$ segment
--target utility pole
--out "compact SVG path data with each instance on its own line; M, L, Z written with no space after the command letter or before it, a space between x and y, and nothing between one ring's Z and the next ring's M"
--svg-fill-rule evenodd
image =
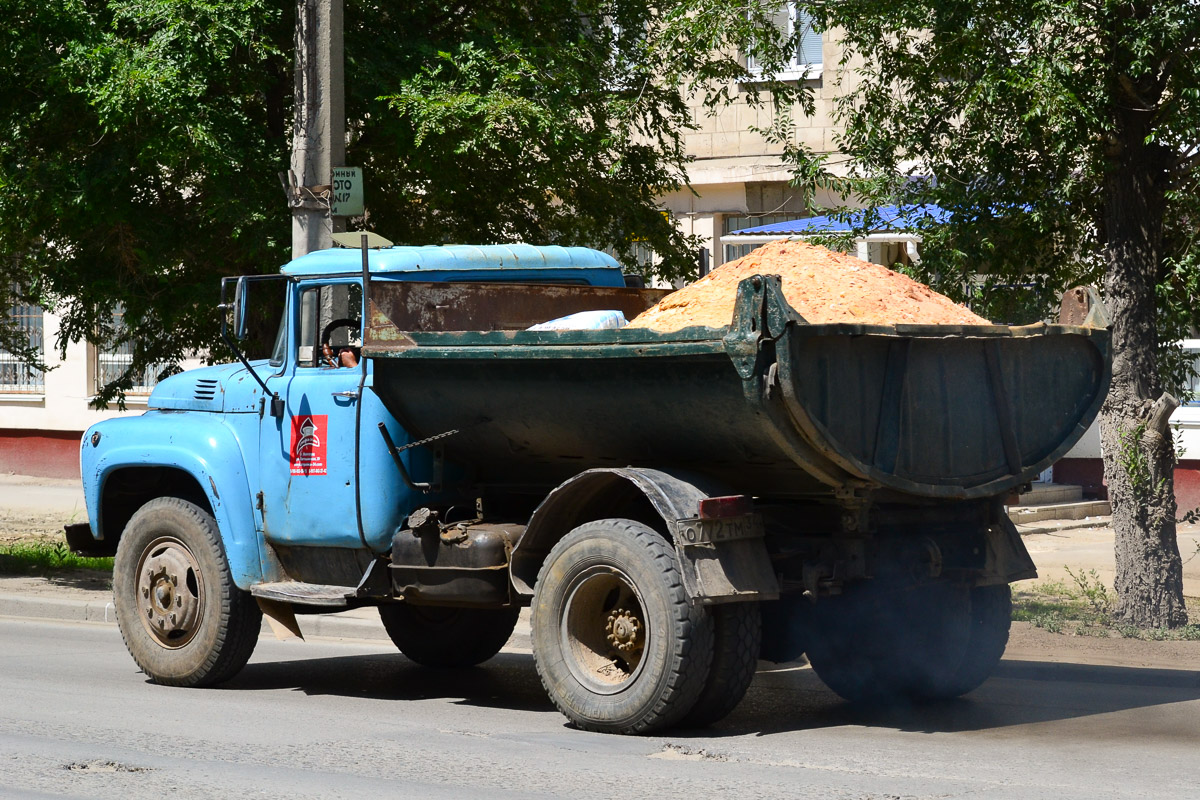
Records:
M332 170L345 164L344 50L343 45L343 0L296 0L294 129L289 186L293 219L292 258L332 246L331 234L345 230L345 218L330 215Z

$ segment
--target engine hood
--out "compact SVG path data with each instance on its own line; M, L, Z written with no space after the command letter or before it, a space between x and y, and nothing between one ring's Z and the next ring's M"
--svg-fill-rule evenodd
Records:
M158 383L148 399L148 408L163 410L182 410L223 412L258 412L263 390L248 370L239 363L234 363L193 369L170 377ZM250 362L263 379L271 372L271 367L266 360Z

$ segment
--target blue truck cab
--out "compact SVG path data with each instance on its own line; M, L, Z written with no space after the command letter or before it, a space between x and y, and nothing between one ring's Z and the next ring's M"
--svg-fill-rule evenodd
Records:
M117 556L114 589L127 643L142 668L163 683L208 684L228 677L244 663L256 637L259 607L296 630L292 609L334 611L356 604L355 589L371 594L363 582L387 583L383 567L396 531L413 511L437 498L436 483L459 468L442 462L436 448L417 446L373 390L373 363L357 351L368 310L363 305L364 266L371 281L625 287L618 262L602 252L580 247L496 246L390 246L366 250L336 248L309 253L283 266L278 276L246 278L255 298L275 298L282 308L270 356L190 370L159 382L140 417L105 420L88 429L81 440L81 466L89 523L68 528L68 541L77 552ZM215 638L237 640L227 646Z

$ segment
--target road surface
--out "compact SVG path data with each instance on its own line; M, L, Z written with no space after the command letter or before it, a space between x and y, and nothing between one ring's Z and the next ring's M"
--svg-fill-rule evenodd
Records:
M850 800L949 797L1080 800L1141 797L1190 800L1200 796L1200 672L1182 669L1150 669L1012 660L970 698L931 708L858 709L838 701L805 667L762 665L745 702L726 721L708 730L643 737L604 736L572 730L544 697L529 653L506 651L479 669L437 672L421 669L378 642L261 640L251 664L233 681L220 689L192 690L154 686L135 670L115 626L0 619L0 798L158 798L539 798L846 798Z

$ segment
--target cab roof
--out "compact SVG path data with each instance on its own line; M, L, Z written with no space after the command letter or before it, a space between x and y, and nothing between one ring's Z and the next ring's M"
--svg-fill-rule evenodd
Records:
M544 275L545 280L553 280L557 271L562 278L573 277L595 284L623 285L620 266L611 256L591 248L512 244L500 245L394 246L368 250L368 264L373 276L434 280L446 279L438 273L455 273L454 279L488 279L488 273L495 270L524 273L534 277ZM316 277L335 274L362 273L361 249L331 248L310 253L295 259L281 268L283 274L295 277ZM421 273L421 278L405 273Z

